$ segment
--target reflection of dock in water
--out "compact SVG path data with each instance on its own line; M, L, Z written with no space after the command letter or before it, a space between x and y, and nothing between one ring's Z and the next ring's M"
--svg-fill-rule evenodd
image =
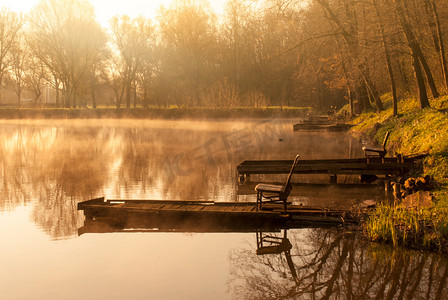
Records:
M140 213L139 209L114 213L112 208L107 215L99 205L114 206L134 201L134 206L145 200L112 201L108 203L102 198L81 203L79 208L84 210L86 217L84 226L79 229L79 234L90 233L181 232L195 233L224 232L239 232L254 233L256 240L256 248L250 245L248 249L238 248L229 255L230 268L238 270L230 275L235 289L244 289L246 297L236 297L241 299L252 298L257 299L267 295L274 299L305 298L303 299L343 298L349 295L360 295L359 298L370 299L396 298L403 295L410 299L445 299L448 271L446 257L424 253L404 251L399 248L390 248L368 243L366 239L353 230L344 231L338 229L288 230L295 228L309 228L311 223L287 222L286 226L279 224L264 224L259 228L253 224L245 222L217 222L208 223L196 218L183 218L168 214L162 217L154 213ZM187 201L186 205L199 205L200 201ZM181 205L182 201L172 201L172 205ZM204 201L204 205L214 205L213 202ZM170 201L157 201L162 205Z
M105 200L103 197L82 202L78 204L78 210L83 210L86 218L84 227L79 230L80 234L88 232L111 232L123 230L127 228L135 230L179 231L204 232L222 232L231 231L250 232L260 229L269 229L287 226L294 228L317 227L335 226L346 223L350 224L357 223L363 212L359 210L355 211L301 206L289 204L285 215L282 204L264 204L262 209L257 209L257 202L224 202L202 201L173 201L151 200Z
M292 259L291 254L292 245L290 241L287 237L287 229L283 229L283 236L281 237L276 236L271 233L265 234L261 230L257 232L257 247L256 254L259 255L280 254L284 253L286 261L287 261L288 267L295 282L299 285L300 281L298 278L294 263Z

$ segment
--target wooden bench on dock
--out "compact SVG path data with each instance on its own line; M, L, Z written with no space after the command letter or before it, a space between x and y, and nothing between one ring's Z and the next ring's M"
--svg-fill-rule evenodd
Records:
M365 156L368 160L367 159L368 163L370 158L378 157L382 159L384 158L387 153L387 151L386 147L390 132L388 131L385 136L381 148L369 146L365 146L361 148L364 152Z
M294 160L287 178L285 185L276 185L260 183L254 188L257 192L257 204L259 209L263 209L262 208L263 199L267 199L267 202L273 203L278 202L283 202L284 212L286 215L287 207L287 199L289 195L292 188L290 182L296 166L298 162L300 155L297 155Z

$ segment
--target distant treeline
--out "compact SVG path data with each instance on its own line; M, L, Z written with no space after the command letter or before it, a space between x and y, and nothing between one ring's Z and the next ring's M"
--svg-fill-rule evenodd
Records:
M174 0L169 7L161 8L156 20L118 16L111 19L108 31L95 21L95 13L90 3L82 0L42 0L26 15L18 14L6 8L0 9L0 104L38 106L51 102L53 106L68 108L110 106L132 108L155 106L160 107L219 107L310 106L321 109L350 103L352 111L374 108L379 112L384 108L380 95L390 93L397 114L399 98L407 96L419 97L421 108L430 106L429 97L437 97L448 90L448 72L445 49L448 27L448 0L267 0L263 1L228 0L224 16L215 16L206 0Z

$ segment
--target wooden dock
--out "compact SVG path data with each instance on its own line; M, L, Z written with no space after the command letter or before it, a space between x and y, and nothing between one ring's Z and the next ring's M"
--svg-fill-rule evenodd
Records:
M256 202L224 202L202 201L173 201L151 200L106 200L102 197L78 203L78 210L83 210L87 225L108 223L105 231L113 231L125 228L156 228L160 231L182 230L189 229L194 232L195 228L202 231L206 228L210 231L252 231L260 229L278 228L286 226L307 227L337 226L343 224L350 224L357 223L363 214L361 210L354 211L301 206L289 204L286 215L283 211L282 204L264 204L262 211L257 208Z
M330 183L337 183L337 175L361 175L402 176L412 169L416 167L416 162L424 156L420 155L413 155L415 156L382 158L364 158L342 159L300 160L294 170L294 174L326 174L330 175ZM246 160L237 166L238 175L240 182L244 182L248 181L250 175L257 174L289 174L293 160Z
M293 131L308 130L318 130L339 131L345 131L350 129L354 125L343 123L343 119L334 118L330 116L310 116L309 118L302 120L298 123L293 125Z

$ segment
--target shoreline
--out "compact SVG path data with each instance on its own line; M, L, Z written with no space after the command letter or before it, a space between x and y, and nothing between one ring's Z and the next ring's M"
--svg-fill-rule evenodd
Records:
M310 108L291 108L268 107L264 108L150 108L146 109L142 108L133 108L129 109L123 108L119 109L115 108L99 108L95 109L91 108L70 109L60 108L0 108L0 119L120 119L124 118L129 119L216 119L234 118L236 119L245 118L300 118L305 116L310 112Z
M391 101L387 96L383 96L386 107L382 113L366 112L355 117L350 121L354 126L351 130L351 134L374 141L381 144L386 132L390 132L389 140L387 146L388 156L398 153L405 155L416 153L427 153L427 157L422 160L423 170L421 174L409 174L409 177L430 175L432 185L429 191L431 201L422 204L419 199L416 204L411 205L407 202L408 196L395 198L392 203L381 203L375 207L363 224L363 229L366 236L370 241L385 243L417 250L424 250L447 253L448 249L448 116L445 112L448 104L448 95L432 100L432 108L419 109L417 99L404 99L399 103L400 107L399 116L393 116Z

